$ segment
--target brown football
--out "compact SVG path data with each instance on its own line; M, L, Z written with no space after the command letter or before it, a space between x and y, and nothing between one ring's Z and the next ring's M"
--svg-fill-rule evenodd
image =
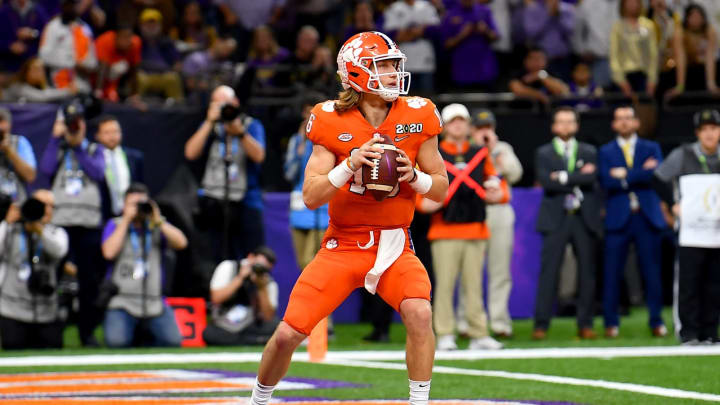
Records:
M395 146L391 138L386 135L380 135L384 139L376 144L384 150L379 159L370 159L374 164L373 166L363 165L362 170L363 183L377 201L381 201L387 197L398 184L398 175L397 168L398 164L396 159L399 155Z

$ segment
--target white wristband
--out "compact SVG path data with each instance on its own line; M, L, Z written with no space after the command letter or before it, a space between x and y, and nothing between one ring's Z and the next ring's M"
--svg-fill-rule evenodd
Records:
M328 179L333 186L337 188L340 188L350 180L354 173L350 168L347 163L345 159L328 173Z
M412 183L409 183L412 188L418 193L422 195L428 193L432 185L432 177L429 175L417 169L414 169L417 177Z

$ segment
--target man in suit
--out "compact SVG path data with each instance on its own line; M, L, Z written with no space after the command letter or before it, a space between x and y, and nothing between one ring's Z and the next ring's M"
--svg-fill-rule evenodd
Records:
M113 116L107 115L100 118L96 135L96 140L104 147L105 175L105 181L106 187L103 187L103 200L107 202L103 207L103 218L110 218L122 215L125 194L130 184L137 182L143 182L143 152L134 149L122 146L122 130L118 120Z
M553 113L552 131L555 136L552 141L536 150L535 171L537 180L543 188L544 193L540 208L536 227L543 237L543 245L541 255L541 269L536 300L533 339L540 340L546 337L557 293L559 273L567 243L571 243L578 261L578 290L577 313L578 335L581 339L591 339L597 337L592 329L595 285L595 243L601 232L599 203L596 194L596 151L593 146L579 142L574 138L579 126L576 112L571 107L561 107Z
M598 158L600 184L606 190L605 248L603 302L606 338L616 338L619 332L618 294L627 259L628 247L631 240L635 245L640 269L645 283L646 301L649 312L649 323L653 336L662 337L668 333L661 317L662 301L661 268L660 258L661 230L666 228L658 196L652 187L653 173L663 159L659 145L655 142L638 138L636 132L641 125L632 106L623 106L615 109L611 128L618 134L618 138L602 146Z

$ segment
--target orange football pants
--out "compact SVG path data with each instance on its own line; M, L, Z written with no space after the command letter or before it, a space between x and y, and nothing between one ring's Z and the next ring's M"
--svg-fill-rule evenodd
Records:
M364 246L370 241L370 229L339 230L331 226L325 235L321 249L300 275L290 295L288 306L283 319L291 327L301 333L308 335L319 321L331 314L356 288L364 288L365 275L374 266L380 235L380 230L373 231L375 244L367 249L362 249L357 245ZM413 251L406 229L406 242L402 255L382 274L376 291L384 301L398 311L403 300L411 298L430 299L431 284L426 270Z

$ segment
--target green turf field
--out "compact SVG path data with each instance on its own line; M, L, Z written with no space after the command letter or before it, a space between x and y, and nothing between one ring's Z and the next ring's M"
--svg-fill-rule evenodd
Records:
M476 359L470 360L437 360L431 394L432 399L491 399L564 402L588 404L690 404L720 402L720 347L709 347L710 355L635 357ZM298 361L291 366L288 376L340 381L359 385L354 387L289 390L278 391L276 396L339 399L407 399L407 376L400 361L334 361L344 364L317 364ZM530 320L515 321L515 339L506 342L508 349L577 348L676 346L675 337L652 338L646 325L646 311L637 308L631 315L622 319L621 337L614 340L577 341L573 319L558 319L553 323L548 340L534 343L529 337L532 325ZM222 370L255 373L258 362L189 362L185 364L164 364L160 363L57 366L6 366L11 359L0 357L0 374L35 372L130 370ZM111 350L78 348L76 331L69 328L66 334L67 349L62 351L22 352L2 352L3 357L42 355L59 356L97 354L209 353L230 352L240 355L244 352L258 352L261 348L158 349ZM391 342L386 344L367 344L360 339L369 332L369 324L350 325L336 325L336 339L330 343L330 351L396 351L404 349L404 328L399 324L393 325ZM193 396L248 396L248 391L233 391L192 393ZM630 383L661 390L657 396L634 392L637 386ZM704 399L683 399L672 396L677 392L662 389L680 390L680 397L689 392L696 398L706 394L714 394ZM593 386L604 382L627 383L617 388ZM570 377L577 380L544 381L547 376ZM664 317L668 324L672 317L667 311ZM601 334L601 323L598 318L596 331ZM467 346L467 341L461 341L461 348ZM191 395L186 392L171 395Z

